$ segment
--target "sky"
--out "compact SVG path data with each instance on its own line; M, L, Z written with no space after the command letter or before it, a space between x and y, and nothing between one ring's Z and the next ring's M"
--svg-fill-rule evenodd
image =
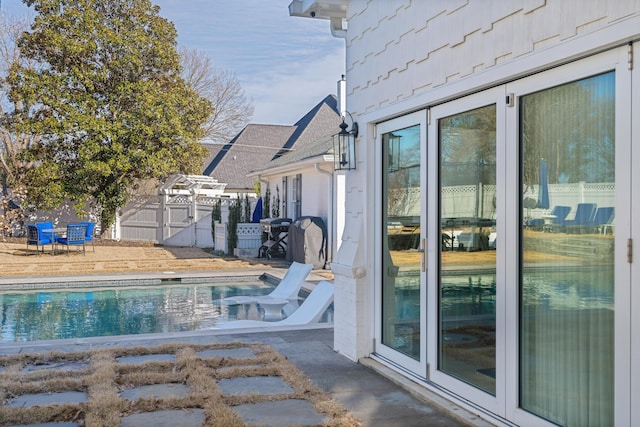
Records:
M329 94L336 94L337 82L344 73L345 61L345 41L334 37L330 34L329 21L289 16L288 9L291 0L151 0L161 8L160 15L173 22L177 30L179 44L205 53L210 59L213 66L233 72L240 82L246 97L255 105L252 123L265 124L292 125ZM34 16L35 12L23 5L21 0L0 0L0 11L8 16Z

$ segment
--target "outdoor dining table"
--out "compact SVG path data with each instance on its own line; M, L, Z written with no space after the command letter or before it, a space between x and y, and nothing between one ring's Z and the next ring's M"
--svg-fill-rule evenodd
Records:
M66 233L66 228L49 228L47 229L43 229L42 232L44 234L48 234L51 236L52 248L52 256L55 255L55 250L56 238L58 234L62 234Z

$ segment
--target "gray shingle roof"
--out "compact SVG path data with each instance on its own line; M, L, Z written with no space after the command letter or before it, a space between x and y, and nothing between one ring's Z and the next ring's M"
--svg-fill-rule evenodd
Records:
M333 139L331 135L323 139L307 144L275 159L262 166L249 172L251 173L262 172L271 169L291 164L327 154L333 153Z
M249 124L231 141L224 145L220 145L216 154L204 171L203 175L208 175L227 185L228 192L240 189L252 189L254 180L245 176L247 172L268 162L282 147L283 141L287 141L296 128L292 126L262 125Z
M311 152L318 149L319 141L331 141L330 136L337 132L340 119L335 96L329 95L292 126L249 124L234 138L228 144L208 145L210 156L203 170L203 175L208 175L227 185L227 192L252 190L255 179L245 176L251 171L262 169L273 160L288 153L298 156L309 156ZM285 161L290 162L293 157Z

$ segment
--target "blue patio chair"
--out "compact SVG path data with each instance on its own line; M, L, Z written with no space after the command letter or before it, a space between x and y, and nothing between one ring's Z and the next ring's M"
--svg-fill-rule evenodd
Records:
M599 207L596 212L594 216L593 223L589 231L595 233L600 233L604 234L605 226L609 225L609 226L613 223L615 216L615 207Z
M95 252L95 248L93 236L94 232L95 224L92 222L84 221L79 224L86 226L85 227L86 232L85 235L85 241L86 243L90 242L92 245L93 252Z
M38 229L40 233L46 236L52 236L52 234L48 232L45 232L45 230L53 230L54 228L53 223L49 221L44 221L46 222L40 222L35 224Z
M82 245L83 252L86 256L85 241L85 237L86 233L85 226L81 224L68 224L67 227L66 236L64 237L57 238L57 243L67 246L67 256L70 252L70 246L78 246Z
M548 219L544 218L539 219L543 222L543 224L537 224L538 227L542 225L543 231L550 232L557 232L563 229L565 224L565 220L571 209L570 206L556 205L549 214Z
M594 203L579 203L577 206L575 216L573 220L566 220L564 225L566 233L582 233L593 227L594 216L596 211L597 205Z
M40 249L42 249L42 253L44 253L44 246L50 244L52 245L52 249L55 244L55 240L52 240L51 235L46 234L41 231L47 229L52 229L53 227L51 223L40 223L38 224L29 224L28 227L27 246L27 250L29 249L29 245L35 245L37 254L40 255Z

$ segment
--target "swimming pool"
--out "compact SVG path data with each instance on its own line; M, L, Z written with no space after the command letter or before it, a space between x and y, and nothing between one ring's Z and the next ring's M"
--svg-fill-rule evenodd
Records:
M218 278L212 282L188 283L178 280L167 280L148 284L132 282L124 286L111 286L102 282L99 287L87 287L68 289L45 289L12 291L0 293L0 342L11 342L157 333L203 330L210 329L223 322L239 319L250 319L263 320L263 313L258 304L227 306L218 303L221 298L237 295L257 295L269 293L274 283L267 276L245 278L230 277L225 280Z

